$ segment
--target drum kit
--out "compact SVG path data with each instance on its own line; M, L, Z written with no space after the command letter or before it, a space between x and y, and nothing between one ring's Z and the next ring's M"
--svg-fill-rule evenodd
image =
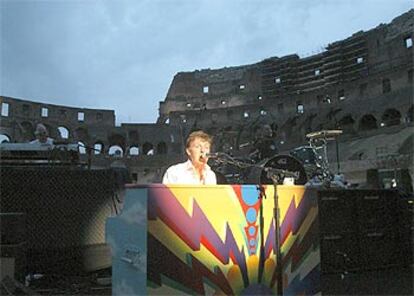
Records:
M254 157L233 157L225 153L221 153L222 157L214 159L212 166L220 175L224 176L228 183L233 184L294 184L298 185L313 184L320 184L329 185L333 180L333 175L330 171L327 152L327 145L329 141L336 140L337 137L342 134L342 130L320 130L322 131L313 132L306 135L309 144L306 146L301 146L294 149L290 150L289 154L277 154L267 158L260 160Z

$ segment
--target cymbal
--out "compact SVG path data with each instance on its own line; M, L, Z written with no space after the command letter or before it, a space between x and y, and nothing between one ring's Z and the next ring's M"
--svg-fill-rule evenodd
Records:
M322 130L320 131L309 133L305 136L310 139L320 139L322 138L328 140L333 139L338 136L342 134L344 132L341 130Z

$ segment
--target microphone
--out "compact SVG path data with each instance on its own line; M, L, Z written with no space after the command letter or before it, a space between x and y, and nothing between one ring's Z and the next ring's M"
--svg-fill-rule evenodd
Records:
M218 158L222 156L222 153L218 152L214 152L216 153L208 153L207 152L206 157L214 159Z

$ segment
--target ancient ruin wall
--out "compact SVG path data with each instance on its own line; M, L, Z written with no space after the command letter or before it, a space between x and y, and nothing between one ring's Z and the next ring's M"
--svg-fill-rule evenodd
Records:
M252 65L228 68L179 73L174 77L165 101L160 103L160 113L158 122L168 122L189 131L196 128L203 128L220 135L237 137L236 146L247 140L242 137L251 138L256 124L267 122L272 124L280 139L287 149L304 142L306 133L326 128L343 128L347 134L353 135L386 126L412 122L413 83L413 63L412 30L414 21L414 10L410 10L386 25L382 24L375 28L366 32L360 31L348 38L328 45L325 51L319 54L303 58L296 55L269 58ZM236 132L248 129L240 135Z
M414 9L396 18L389 24L382 24L367 32L358 32L346 39L332 43L320 54L302 58L294 54L282 57L271 57L252 65L177 73L173 79L164 102L160 102L160 114L156 124L123 124L119 127L115 126L115 113L111 110L76 108L68 106L48 104L0 96L1 107L9 114L1 116L0 133L7 136L11 142L26 142L34 138L34 129L38 122L45 123L52 137L59 139L58 127L65 127L68 131L68 142L80 141L89 146L101 143L103 152L93 156L93 163L99 166L108 166L118 158L108 155L110 146L117 145L123 150L122 159L140 182L159 181L164 166L183 158L183 140L191 130L202 128L215 135L217 150L233 149L236 153L246 153L245 148L254 140L256 127L264 123L270 123L280 144L279 150L285 151L304 143L306 133L325 128L342 128L345 133L344 139L351 137L365 137L371 134L379 134L388 127L400 129L413 123L413 29Z

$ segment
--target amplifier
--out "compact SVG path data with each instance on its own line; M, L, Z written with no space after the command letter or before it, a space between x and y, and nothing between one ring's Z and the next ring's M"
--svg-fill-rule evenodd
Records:
M65 164L67 165L79 163L79 152L77 144L68 144L44 145L25 143L2 143L0 146L0 164L5 165L34 165L57 164Z
M49 167L13 167L2 167L0 174L0 183L1 191L0 208L3 213L24 213L26 233L23 238L26 243L28 258L28 269L39 271L49 269L60 270L65 266L78 266L76 270L81 270L84 263L90 265L85 269L91 269L95 266L105 265L109 260L105 257L107 253L101 245L105 243L104 232L106 218L119 212L121 198L120 191L123 184L118 184L117 171L111 169L99 170L89 170L76 167L55 166ZM19 228L14 235L5 231L9 240L16 240L24 229ZM83 256L93 257L94 250L98 252L97 257L102 258L102 262L92 262ZM8 224L13 227L19 223L13 221ZM72 273L74 268L67 271ZM94 246L98 246L95 250Z
M318 192L318 212L320 237L321 267L322 273L340 272L356 270L367 270L410 264L405 261L411 257L405 245L410 239L401 217L405 217L406 213L401 207L401 197L397 191L391 190L326 190Z

